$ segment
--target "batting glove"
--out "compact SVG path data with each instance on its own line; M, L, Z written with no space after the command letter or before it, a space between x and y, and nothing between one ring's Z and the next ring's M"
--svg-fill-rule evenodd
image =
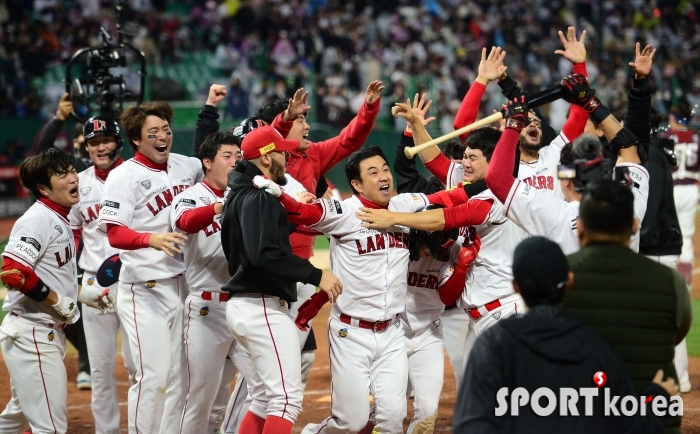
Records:
M323 291L320 291L314 294L299 307L297 316L295 320L295 323L300 330L304 331L308 330L309 326L308 322L314 318L319 312L322 307L329 301L327 293Z
M528 105L525 96L521 94L521 96L508 101L507 104L503 104L502 108L504 111L504 116L506 119L506 127L520 131L530 123L528 116Z
M114 307L114 298L110 293L110 288L102 289L96 286L83 286L78 295L78 301L92 308L98 309L101 313L106 314Z
M62 295L58 294L58 302L50 307L54 308L58 314L62 316L68 320L71 320L79 312L76 301L68 297L60 296Z
M220 204L225 205L227 201L228 195L231 189L231 188L227 186L226 190L225 190L222 198L217 199L217 202L222 203Z
M275 197L279 197L282 193L281 187L273 181L262 176L258 175L253 178L253 183L255 187L259 189L263 189L267 192L271 194Z
M563 99L568 102L576 105L584 109L592 119L599 123L603 121L611 113L595 95L595 90L591 88L588 80L583 74L573 74L562 79L561 84L565 89L565 93Z
M479 235L475 234L474 242L469 245L464 245L460 250L459 255L459 259L458 263L455 268L457 270L461 272L466 274L470 266L476 258L480 249L481 245L481 240Z

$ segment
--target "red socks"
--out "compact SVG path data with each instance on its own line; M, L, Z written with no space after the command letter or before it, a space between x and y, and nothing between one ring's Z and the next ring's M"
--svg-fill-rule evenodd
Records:
M293 425L292 422L280 417L272 416L267 416L267 419L263 419L249 411L245 415L241 423L239 430L239 434L291 434Z
M262 434L265 424L265 419L261 418L249 411L245 415L241 423L239 430L239 434Z
M263 434L291 434L292 430L293 424L292 422L280 417L272 416L268 415L264 425Z

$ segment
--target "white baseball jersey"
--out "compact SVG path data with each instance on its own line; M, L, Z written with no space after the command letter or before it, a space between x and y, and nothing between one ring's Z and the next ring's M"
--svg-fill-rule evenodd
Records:
M561 152L564 146L570 142L562 132L556 139L551 142L549 146L542 147L539 151L538 159L531 162L526 162L520 161L518 172L518 179L522 180L534 188L543 190L564 201L564 196L559 185L559 181L557 175ZM446 188L449 189L454 187L463 181L463 167L461 164L452 162L448 170Z
M82 238L85 247L82 251L78 264L82 269L94 273L98 270L105 259L119 252L119 250L111 247L107 238L103 233L98 231L98 220L100 212L100 205L104 192L104 181L97 177L93 165L79 174L80 190L80 202L72 207L69 216L71 228L75 230L82 229Z
M195 234L187 234L188 238L185 246L182 247L186 269L186 280L191 292L202 291L221 292L221 288L230 278L228 270L228 262L223 252L220 235L221 228L220 223L221 215L215 215L209 226ZM175 206L171 207L170 212L172 227L176 227L176 222L185 211L212 204L220 198L207 184L201 182L177 195L174 199Z
M543 190L536 189L522 180L516 180L511 188L505 203L506 216L531 236L543 236L557 243L565 255L574 253L580 249L577 233L577 222L580 202L564 202Z
M445 306L441 301L437 290L449 279L454 270L454 264L450 262L442 262L430 257L410 262L407 278L407 290L405 311L400 316L405 329L409 329L415 332L425 329L439 321Z
M287 183L283 186L281 186L284 192L298 200L303 194L307 193L307 189L298 181L289 174L285 174L285 178L287 179Z
M458 301L458 306L462 308L470 308L480 306L513 293L512 280L512 260L514 249L522 239L526 238L527 234L506 217L505 207L498 200L489 189L473 197L477 200L492 200L492 206L484 222L472 228L479 234L481 241L481 248L467 275L467 287Z
M409 227L396 226L383 230L363 228L355 213L359 208L364 206L358 197L353 196L341 202L332 199L316 201L323 207L323 213L319 222L308 226L330 236L331 255L330 270L343 284L343 293L336 302L336 307L341 312L352 317L369 321L381 321L391 319L404 310L405 306L409 257ZM429 204L424 194L401 194L391 198L388 209L397 212L416 212Z
M108 224L122 225L138 232L163 233L172 231L170 220L170 207L175 196L203 179L201 163L198 159L170 153L167 171L151 168L132 158L113 170L105 183L105 192L100 211L99 230L106 234ZM171 278L185 271L184 259L179 254L173 259L163 252L147 248L120 251L120 258L122 262L120 281L124 283L136 283L152 280Z
M634 197L634 218L638 219L640 227L646 212L649 193L649 174L646 168L638 164L628 163L620 163L615 167L627 166L630 176L633 182L632 190ZM641 230L638 230L637 233L632 235L630 247L634 252L639 252Z
M506 200L506 216L532 236L544 236L559 244L564 254L568 255L580 249L577 232L577 223L580 203L576 201L567 203L548 197L541 192L518 180L513 185ZM634 197L634 217L642 222L646 211L649 188L649 175L645 168L637 164L623 163L617 166L627 166L634 184L632 190ZM639 231L633 237L629 247L637 253L639 250Z
M38 200L15 222L3 255L33 269L45 286L60 295L76 300L78 295L77 269L73 236L68 220ZM8 312L12 311L28 319L46 323L67 323L66 318L60 315L51 306L37 302L23 295L20 291L10 290L7 294L2 309ZM73 323L79 319L79 313L69 322Z
M565 200L564 196L559 184L558 173L558 167L562 149L569 141L562 132L547 146L540 148L538 152L538 159L531 162L526 162L520 161L518 172L518 178L536 189L544 191L552 195L561 200Z

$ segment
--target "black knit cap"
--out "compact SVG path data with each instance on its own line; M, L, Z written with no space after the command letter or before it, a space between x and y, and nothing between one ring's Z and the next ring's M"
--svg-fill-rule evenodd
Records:
M520 286L523 297L527 300L528 296L540 299L545 298L555 303L559 291L563 294L563 289L567 279L569 271L568 262L559 245L547 238L535 236L526 239L517 246L514 252L512 269L515 282Z

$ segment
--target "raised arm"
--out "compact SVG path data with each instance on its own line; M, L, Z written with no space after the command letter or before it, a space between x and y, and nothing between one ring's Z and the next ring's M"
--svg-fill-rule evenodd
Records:
M412 192L430 194L436 192L438 189L420 174L418 171L415 159L410 159L405 155L404 150L407 147L413 146L413 136L407 132L403 132L401 136L395 157L393 166L396 183L397 193L407 193Z
M210 88L208 97L204 107L200 110L196 124L193 140L193 151L192 155L196 156L202 143L207 136L212 133L218 132L220 126L218 120L219 116L216 104L224 99L227 93L226 86L213 84Z
M582 33L580 39L577 38L575 28L569 26L566 37L561 30L558 33L564 49L555 51L555 54L561 55L572 63L573 74L580 74L587 78L586 58L587 52L585 46L585 40L587 33L584 29ZM564 144L573 141L583 133L588 119L588 113L576 105L571 105L569 117L562 128L562 136L566 139L561 141L554 141L563 147Z
M647 45L644 49L640 51L640 43L637 43L635 49L635 61L628 63L634 71L633 85L628 92L628 106L627 115L624 120L626 128L630 130L635 135L643 149L646 156L649 152L649 146L651 138L651 123L650 119L651 99L651 86L648 77L651 70L653 57L656 51L651 45Z
M478 67L478 75L474 82L465 96L455 117L453 126L456 130L473 123L476 119L478 115L480 103L489 82L497 79L502 76L505 76L507 68L503 63L506 53L499 47L492 47L487 57L486 48L482 48L482 54L480 63ZM459 137L461 141L465 140L467 133Z
M38 151L40 151L54 147L54 144L66 119L70 116L73 108L72 103L69 98L69 94L65 92L60 101L55 115L47 124L42 131L38 141Z

